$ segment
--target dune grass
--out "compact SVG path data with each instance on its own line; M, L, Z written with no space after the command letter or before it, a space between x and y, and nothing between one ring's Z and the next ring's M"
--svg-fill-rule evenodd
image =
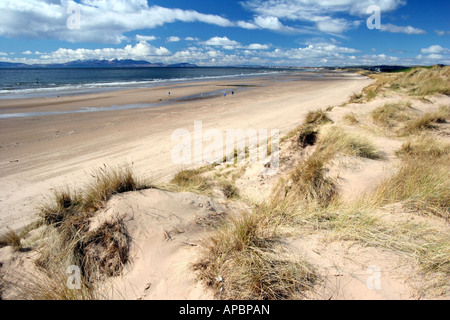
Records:
M411 102L400 102L398 103L388 103L383 106L376 109L371 113L372 119L378 124L388 128L393 128L399 124L404 122L410 119L411 117L412 106Z
M348 114L346 114L343 118L343 120L349 124L354 125L358 124L359 122L355 115L356 114L350 113Z
M16 232L12 230L8 230L4 235L0 236L0 248L9 246L12 247L14 251L19 251L22 247L21 240L22 240L20 235Z
M326 165L330 160L330 157L323 152L316 152L311 156L297 166L293 171L290 176L292 180L292 186L289 187L288 192L296 194L298 198L307 202L316 204L318 206L328 206L337 196L337 184L333 179L326 177L327 170Z
M305 119L301 125L296 128L280 139L280 143L293 138L293 137L297 137L299 145L303 148L309 145L313 145L316 141L317 136L318 132L318 128L322 125L333 122L322 109L318 109L320 110L310 112L306 115Z
M340 152L351 156L372 159L377 159L382 158L376 148L370 140L370 139L360 134L346 132L343 128L335 125L324 126L320 135L319 142L317 146L319 151L322 150L327 150L326 154L331 152L335 153Z
M59 226L68 218L76 218L84 215L87 216L103 208L105 204L113 195L148 188L149 186L137 180L132 171L128 166L110 168L109 170L106 166L95 171L91 175L91 179L90 183L80 190L73 191L66 188L54 191L53 197L39 208L40 215L47 224Z
M91 173L92 180L80 190L72 191L67 188L55 191L50 201L40 207L40 215L47 227L44 236L44 243L39 250L40 255L35 264L43 273L43 277L51 278L51 282L43 281L31 281L32 287L18 288L33 297L70 299L74 298L81 299L94 297L93 283L101 278L119 275L128 261L131 241L123 221L117 218L104 223L96 229L91 230L91 220L95 215L97 211L103 209L107 201L116 194L148 188L150 186L139 181L127 165L122 167L102 168ZM86 290L75 294L64 289L65 283L58 283L58 278L51 276L60 274L69 265L75 265L80 267L84 285Z
M74 300L72 301L91 300L99 300L104 298L99 290L95 289L93 285L83 280L80 283L79 289L73 289L68 286L68 278L70 275L62 264L59 268L54 268L51 274L40 273L39 275L35 274L23 274L17 273L12 276L8 275L8 281L6 281L6 285L13 288L12 294L17 300L59 301Z
M431 68L415 68L405 74L398 76L393 83L397 83L400 87L405 88L412 94L418 96L426 96L438 93L443 94L450 95L450 83L449 79L450 73L450 66L440 67L436 66Z
M219 184L222 191L223 191L224 195L227 199L235 199L239 198L239 189L235 186L234 182L232 182L225 180L226 181L221 181Z
M293 135L297 137L298 145L302 148L313 145L317 142L318 132L319 134L319 128L324 125L333 122L322 109L316 111L312 111L307 114L305 119L302 125L295 130Z
M446 120L450 118L450 106L441 106L438 111L426 113L418 118L408 122L403 130L403 134L412 134L419 133L425 130L431 130L436 129L438 124L446 123Z
M365 88L361 94L356 94L350 99L350 103L353 102L359 103L369 101L384 91L393 90L399 92L403 92L416 97L424 97L436 94L441 94L450 95L450 83L449 79L450 71L450 66L445 66L443 67L437 66L431 67L420 67L405 69L404 72L386 73L369 73L366 75L377 81L375 83Z
M399 151L397 151L397 155L401 157L416 157L421 158L426 157L437 158L446 155L450 154L450 145L441 142L432 136L427 134L422 134L418 136L410 138L404 142Z
M448 154L440 157L424 156L419 152L415 152L403 159L401 166L395 175L385 180L377 189L373 197L382 205L390 203L402 202L409 208L417 212L425 214L431 214L449 220L450 216L450 199L449 195L450 187L450 178L449 169L450 157Z
M206 178L202 176L203 173L201 169L195 170L184 170L177 173L171 181L171 183L179 187L179 190L187 192L197 192L195 193L203 192L210 189L211 185L210 181Z
M280 228L284 223L287 213L284 208L263 205L257 207L252 211L227 219L217 230L215 234L203 242L201 257L193 268L199 272L199 278L215 290L218 297L222 299L264 300L287 299L301 296L302 292L310 289L317 277L312 267L305 261L287 252L280 241Z

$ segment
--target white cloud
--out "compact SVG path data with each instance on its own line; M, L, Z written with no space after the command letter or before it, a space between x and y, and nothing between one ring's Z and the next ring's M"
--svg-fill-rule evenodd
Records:
M247 46L242 45L241 43L236 41L232 40L225 36L226 37L214 37L202 43L203 45L210 46L221 47L226 50L244 49L249 50L265 50L270 48L270 46L265 44L254 43Z
M241 21L238 21L237 24L240 27L246 29L252 30L260 28L255 24L250 22Z
M450 49L444 48L439 45L433 45L429 47L421 49L421 53L424 54L450 54Z
M252 50L265 50L271 48L267 45L265 45L254 43L256 44L249 44L251 45L247 46L247 49Z
M199 39L195 37L187 37L186 36L185 41L198 41Z
M171 9L158 6L149 6L147 0L133 0L129 1L123 0L81 0L79 4L71 0L1 0L0 5L2 16L0 23L0 36L11 37L24 37L34 39L56 39L74 42L85 42L118 43L128 39L124 34L130 31L155 28L165 24L179 21L184 22L199 22L226 27L234 26L235 24L227 19L217 15L205 14L192 10ZM67 14L69 7L79 7L80 29L74 29L70 30L67 26L67 22L70 16L76 14L76 10Z
M113 48L91 49L86 49L82 48L76 49L71 49L61 48L48 54L41 56L41 63L62 63L77 60L86 60L97 59L101 60L122 59L127 59L151 61L154 57L168 56L172 53L167 49L163 47L156 47L152 46L146 42L142 41L134 46L128 45L123 48Z
M137 34L135 38L137 39L135 40L139 42L144 41L149 42L153 41L157 39L155 36L145 36Z
M259 27L259 28L272 30L277 31L293 31L294 29L283 25L277 17L272 16L268 16L262 17L264 16L257 16L259 17L255 17L254 21L255 25Z
M321 31L325 33L336 34L340 34L348 30L351 26L349 22L343 19L335 19L327 18L320 21L319 20L316 24L317 28Z
M380 1L366 0L280 0L248 0L243 3L244 7L261 15L272 16L294 20L309 20L313 21L319 17L328 16L335 13L348 13L354 15L365 15L367 8L371 5L375 4L379 6L382 12L390 12L406 4L406 0L384 0Z
M391 24L382 24L381 27L381 31L393 33L403 33L411 35L414 34L416 35L421 34L427 34L427 32L423 30L409 26L398 26Z
M299 21L313 24L316 29L321 32L336 34L342 33L353 27L357 27L361 22L361 17L368 15L366 11L369 6L375 4L379 6L382 12L389 12L395 10L399 7L406 4L406 0L384 0L375 2L371 0L273 0L248 0L243 2L243 6L257 15L264 17L273 17L279 19L294 21ZM357 20L335 16L343 14L357 16ZM241 27L246 27L251 28L251 25L241 24Z
M202 43L205 45L212 46L219 46L225 48L223 49L231 50L242 47L242 46L239 42L232 40L231 40L227 37L214 37Z
M182 40L178 37L176 36L172 36L168 38L167 37L167 42L178 42Z
M450 35L450 31L438 30L436 28L435 33L440 36Z
M444 58L444 56L443 55L435 54L431 54L426 57L432 60L439 60Z

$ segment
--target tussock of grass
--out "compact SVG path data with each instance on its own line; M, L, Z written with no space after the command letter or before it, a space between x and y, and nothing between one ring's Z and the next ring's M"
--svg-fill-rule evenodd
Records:
M374 121L378 124L389 128L393 128L395 126L400 122L406 121L410 119L410 115L411 103L409 102L406 103L401 102L397 103L388 103L383 106L376 109L372 112L372 117Z
M14 231L10 230L0 237L0 248L8 246L13 247L14 251L18 251L22 248L21 239L20 235Z
M72 191L66 188L61 190L55 191L53 197L50 201L39 208L40 215L47 224L59 226L66 220L71 218L76 219L83 216L87 217L94 212L104 207L104 205L113 195L145 188L147 187L142 184L135 178L133 173L129 167L119 167L108 169L105 167L93 172L91 183L86 186L80 191Z
M308 113L303 123L298 127L289 133L280 140L281 143L296 136L300 147L305 148L306 146L315 144L318 132L318 128L323 125L329 123L333 122L326 114L323 110L319 110L315 111L312 111Z
M75 250L75 255L79 257L84 275L87 276L97 275L110 277L120 275L124 266L129 260L129 255L131 240L129 236L125 225L122 219L118 219L113 221L107 221L97 229L86 234L77 244Z
M429 135L423 134L415 138L411 138L403 144L401 148L396 154L400 156L417 157L431 157L435 158L450 154L450 145L441 143L431 136Z
M350 98L348 102L349 103L361 103L363 100L364 95L361 93L354 93Z
M239 197L239 190L232 182L226 181L222 181L220 184L221 189L227 199L234 199Z
M341 128L333 125L331 126L324 127L320 136L320 140L318 145L318 149L321 150L325 149L343 153L351 156L360 157L371 159L379 159L380 156L375 146L371 143L369 139L361 135L346 132Z
M82 206L82 199L80 194L74 194L68 189L54 191L53 199L39 208L41 216L47 225L51 225L53 224L58 225L62 223L67 217L76 214L76 212L80 211Z
M383 182L376 191L374 197L381 205L391 203L402 202L411 209L424 214L430 214L441 217L448 220L450 217L450 199L449 195L450 185L450 179L449 168L450 158L448 154L440 157L424 156L419 152L413 152L413 154L403 159L402 165L397 173Z
M318 110L316 111L312 111L308 113L305 119L304 124L305 125L315 125L317 126L329 123L333 122L332 121L326 114L323 110Z
M327 171L326 165L330 158L323 153L316 153L298 165L292 173L291 178L293 182L291 188L290 192L294 192L298 198L309 203L314 203L320 206L328 206L337 196L337 186L335 182L326 176Z
M356 117L353 113L348 113L350 114L345 115L343 118L344 121L352 125L358 124L359 122Z
M105 167L95 171L92 175L92 181L79 191L73 192L67 189L56 191L53 196L52 201L40 207L40 214L44 222L49 226L47 237L48 245L42 248L40 256L36 261L36 265L49 275L59 272L68 265L78 265L82 271L83 281L89 284L101 277L119 275L127 261L130 244L130 240L123 221L119 219L107 222L95 230L90 230L91 220L97 211L103 208L105 204L113 195L145 188L148 187L138 181L128 166L109 169ZM47 295L46 290L57 284L52 282L50 287L43 286L40 294ZM38 287L33 288L39 292Z
M109 170L105 167L98 170L92 175L93 181L84 189L83 202L83 209L86 211L96 211L104 207L104 205L113 195L126 192L135 191L144 187L137 180L132 171L128 166L122 167L117 167Z
M295 134L298 136L298 143L301 148L305 148L307 146L313 146L316 142L320 127L328 123L332 123L332 120L321 110L317 110L319 111L309 112L307 115L303 124L297 129Z
M435 112L427 113L420 117L407 123L404 129L404 134L412 134L417 133L424 130L429 130L436 129L436 125L441 123L445 123L450 116L450 107L446 107L442 106L439 110Z
M443 67L436 67L430 68L415 68L405 74L398 76L394 83L397 83L400 87L407 88L412 95L423 96L432 95L438 93L450 95L450 83L449 79L450 73L450 67L447 66Z
M348 104L355 103L355 104L369 102L374 99L377 95L380 89L381 88L377 86L375 89L373 86L369 86L364 89L361 93L354 93L350 98L348 102Z
M199 273L199 278L215 289L220 299L259 300L288 299L301 295L302 292L311 288L316 276L310 265L303 260L286 253L278 239L279 238L278 229L282 224L286 212L277 208L262 205L256 208L252 212L229 218L217 231L213 236L204 242L201 258L194 267Z
M176 174L171 181L171 183L179 187L179 190L189 192L203 192L209 189L211 185L208 179L202 176L203 171L199 170L183 170Z
M85 300L98 300L102 298L100 292L94 289L93 285L88 283L85 281L81 281L79 289L74 289L68 286L68 278L70 275L64 267L65 266L60 266L60 268L54 268L51 274L47 275L43 274L15 274L14 276L8 275L9 281L6 283L8 287L13 289L11 293L16 300L61 301L72 300L76 301Z

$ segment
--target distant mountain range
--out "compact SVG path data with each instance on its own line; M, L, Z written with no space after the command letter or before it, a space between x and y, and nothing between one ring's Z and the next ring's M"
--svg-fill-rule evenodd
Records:
M169 64L169 65L161 63L151 63L146 61L126 60L120 60L116 59L114 60L80 60L59 64L35 64L31 65L19 63L0 62L0 68L109 68L130 67L141 68L146 67L179 68L185 67L186 68L194 68L199 66L187 63Z

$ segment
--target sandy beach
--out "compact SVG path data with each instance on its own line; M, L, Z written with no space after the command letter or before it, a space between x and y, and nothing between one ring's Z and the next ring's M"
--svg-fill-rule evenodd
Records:
M182 128L193 131L194 121L202 121L204 130L212 128L223 130L230 129L279 129L282 136L293 129L308 111L338 105L348 100L349 96L370 84L372 80L359 75L340 73L324 73L323 77L310 79L303 73L289 73L282 75L270 76L241 80L225 80L177 84L168 86L53 98L13 99L0 99L0 115L18 113L74 111L84 108L99 108L137 104L158 104L148 108L14 118L0 120L0 234L9 228L14 229L23 227L35 217L36 209L55 188L83 184L90 171L107 164L129 163L140 177L157 181L165 180L186 167L172 164L170 151L177 144L170 139L174 130ZM201 94L215 93L208 98L201 98ZM235 94L224 96L225 89L230 93L234 90Z

